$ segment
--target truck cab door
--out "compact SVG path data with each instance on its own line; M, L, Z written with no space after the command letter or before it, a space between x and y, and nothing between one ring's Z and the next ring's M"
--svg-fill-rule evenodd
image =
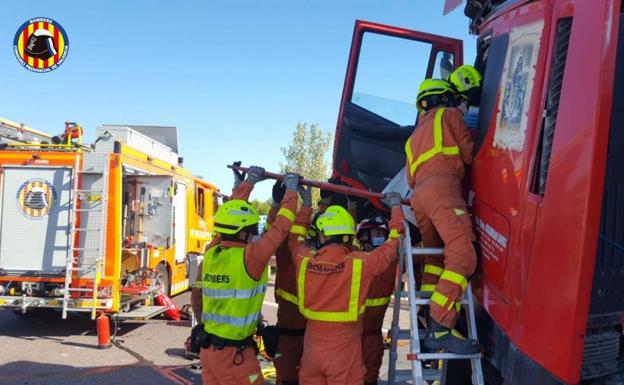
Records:
M417 119L415 103L420 82L426 78L444 78L463 61L462 41L456 39L400 28L357 20L355 26L335 135L333 159L333 176L352 186L380 192L405 165L404 145L414 129Z

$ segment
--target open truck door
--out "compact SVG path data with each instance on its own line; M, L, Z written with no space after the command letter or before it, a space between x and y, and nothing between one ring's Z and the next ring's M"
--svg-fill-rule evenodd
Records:
M456 39L400 28L358 20L355 26L335 135L333 159L333 177L339 177L342 182L358 188L381 192L405 165L404 145L414 129L417 118L415 103L420 82L427 77L444 78L463 61L462 41Z

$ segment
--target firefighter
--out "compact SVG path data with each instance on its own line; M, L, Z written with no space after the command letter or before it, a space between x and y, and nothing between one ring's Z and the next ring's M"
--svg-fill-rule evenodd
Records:
M408 184L413 190L411 202L425 247L444 247L444 256L426 256L421 291L432 292L427 332L424 344L430 350L442 349L459 354L469 354L478 352L480 347L477 341L466 339L453 329L459 312L459 302L468 283L468 279L476 267L476 254L472 244L475 238L466 205L462 195L462 183L466 166L472 162L473 142L460 110L456 108L448 108L453 104L454 92L448 81L437 79L425 79L420 86L416 104L421 114L418 125L405 145L407 160L407 174Z
M201 341L202 380L204 385L265 384L256 355L256 347L253 338L261 309L268 278L267 263L278 247L287 237L294 218L294 211L297 205L297 188L300 177L296 174L290 173L285 176L284 183L287 190L272 227L258 241L250 242L256 234L259 217L254 207L244 200L232 199L220 206L215 215L214 231L219 235L205 254L192 296L192 305L197 321L204 325ZM264 179L264 168L250 167L244 185L251 186Z
M277 314L277 331L279 336L273 361L276 372L276 385L297 385L299 373L298 369L303 351L303 338L305 331L306 321L299 311L297 303L296 270L286 241L280 245L275 254L277 271L275 279L275 300L278 305ZM267 219L267 226L270 228L277 213L278 205L285 193L285 188L281 182L276 182L272 191L273 204ZM312 213L310 196L306 197L306 201L302 202L302 207L297 214L298 221L302 221L303 217L309 218ZM292 225L290 232L297 235L306 236L308 232L304 226Z
M457 97L456 103L458 107L464 114L464 120L468 129L476 129L478 124L480 99L482 79L480 72L474 67L470 65L462 65L453 71L449 76L447 80L453 88Z
M317 251L305 245L305 238L294 233L289 236L289 244L297 270L298 302L299 310L307 320L299 378L300 385L326 384L345 385L363 385L365 370L362 355L361 336L364 306L367 292L374 277L384 272L388 267L396 262L399 233L403 231L403 215L401 209L401 196L397 193L387 193L387 202L392 208L391 229L388 241L371 252L351 251L352 241L356 233L354 218L343 207L332 205L316 220L322 247ZM310 194L310 190L306 188L301 195ZM295 225L306 226L296 221ZM304 199L305 203L312 200Z
M396 264L391 264L385 271L374 279L367 294L366 309L363 317L362 346L363 356L366 372L364 379L364 385L373 385L378 383L379 373L382 362L384 350L384 344L382 332L382 327L386 311L390 301L391 294L395 288ZM356 236L363 250L369 252L385 243L389 235L388 224L387 220L378 214L372 218L363 220L358 227Z

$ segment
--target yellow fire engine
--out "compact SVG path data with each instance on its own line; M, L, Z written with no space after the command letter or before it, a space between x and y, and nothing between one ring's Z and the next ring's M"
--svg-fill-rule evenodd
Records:
M165 311L165 306L154 306L152 299L159 291L173 295L188 289L192 284L206 246L211 241L217 188L184 168L178 155L177 132L175 127L147 126L102 126L97 129L95 143L89 146L81 144L82 129L76 124L66 124L67 129L62 137L54 137L0 118L0 306L23 313L36 308L55 308L61 310L64 319L69 311L91 312L93 318L98 310L113 313L120 318L150 318Z

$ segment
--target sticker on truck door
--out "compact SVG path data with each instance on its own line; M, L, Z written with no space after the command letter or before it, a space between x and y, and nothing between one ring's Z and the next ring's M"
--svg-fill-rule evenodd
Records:
M16 196L18 207L21 213L26 217L34 220L38 220L49 214L55 207L57 200L57 195L53 185L45 179L34 178L36 179L30 179L23 183L18 190Z
M494 147L518 151L522 151L528 123L528 111L531 105L530 100L533 89L535 76L535 68L541 43L541 38L543 30L543 20L514 28L510 31L509 46L507 52L501 85L496 130L494 138Z

